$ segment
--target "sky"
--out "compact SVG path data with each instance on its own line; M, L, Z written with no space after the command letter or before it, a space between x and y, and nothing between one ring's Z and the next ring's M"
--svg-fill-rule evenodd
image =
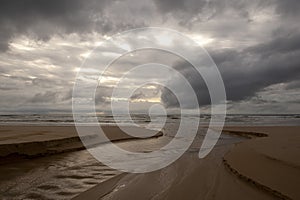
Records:
M77 74L83 62L89 58L90 53L95 47L104 59L112 57L116 52L114 46L101 46L101 42L105 41L116 34L133 29L147 27L159 27L175 30L191 38L206 50L218 68L223 79L227 97L227 112L234 114L246 113L263 114L285 114L300 113L300 25L300 2L296 0L196 0L128 0L122 1L104 0L3 0L0 7L0 113L9 113L28 112L32 113L51 112L72 112L72 93ZM120 77L128 70L135 66L147 63L162 63L175 69L189 81L196 94L200 108L209 111L210 100L206 85L200 75L195 75L193 67L187 61L167 52L151 50L147 49L128 53L112 64L97 88L95 99L97 112L108 112L111 101L116 100L111 98L112 92ZM137 112L145 110L158 103L171 110L178 110L178 102L170 90L162 85L150 83L136 89L129 99L131 109ZM150 66L149 70L138 71L123 83L121 88L125 93L145 80L153 81L164 80L168 86L178 88L182 86L174 74L153 74ZM168 37L148 35L144 38L140 38L136 35L130 35L129 39L117 48L124 50L131 49L137 43L142 42L157 43L167 41ZM170 40L168 46L180 48L181 42ZM195 106L187 101L184 109L193 110ZM95 68L102 61L94 60ZM187 96L183 88L181 96Z

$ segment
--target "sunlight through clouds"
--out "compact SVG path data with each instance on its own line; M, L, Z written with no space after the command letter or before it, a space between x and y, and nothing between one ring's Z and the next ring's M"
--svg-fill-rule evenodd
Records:
M195 42L202 46L205 46L210 44L215 41L214 40L213 38L206 37L202 35L196 34L189 34L188 36L192 38Z
M16 105L28 109L31 105L25 104L37 93L44 94L47 90L68 94L72 89L76 74L84 61L91 56L90 52L97 47L97 53L107 59L121 56L123 52L131 51L140 42L147 44L157 43L172 47L182 45L180 41L175 41L166 34L148 36L132 35L130 41L124 41L120 39L118 43L107 45L112 36L120 34L124 31L146 27L163 27L181 32L205 48L220 69L227 91L229 103L238 105L242 101L250 105L260 103L262 107L275 105L272 99L280 99L280 94L288 90L292 96L286 96L276 103L276 110L287 110L283 103L297 95L297 90L279 88L275 91L271 86L279 84L285 84L287 88L299 79L299 49L297 45L300 39L299 16L299 6L293 1L265 1L261 0L249 1L237 1L233 0L223 1L148 1L142 0L137 2L126 0L122 2L106 1L91 4L89 0L83 2L75 2L66 7L61 7L61 1L49 1L50 8L62 8L49 11L47 6L40 5L42 10L37 9L33 0L27 3L28 12L23 13L25 5L12 3L7 7L3 7L0 23L0 77L4 83L1 91L8 99L11 95L16 103L20 98L20 103L10 106L7 100L0 106L8 109L15 109ZM168 64L191 78L192 84L201 93L203 88L201 81L193 77L187 69L187 64L166 55L149 54L143 55L132 51L117 70L108 71L102 82L105 86L110 87L114 86L123 70L135 64L159 60L168 61ZM84 77L85 80L95 81L99 78L94 70L102 69L103 60L97 60L86 69L90 77ZM150 78L147 73L138 75L123 87L128 89L141 80ZM255 100L260 93L267 94L266 90L273 92L272 98L265 98L264 102ZM140 97L142 101L147 100L157 102L159 98L146 95L147 98ZM146 86L145 90L148 95L155 90L155 86ZM166 75L156 74L160 78L169 78L171 83L176 85L176 81ZM49 103L48 107L44 104L45 109L57 107ZM27 96L21 98L20 87ZM287 112L299 110L299 106L293 109L289 108ZM62 106L71 107L64 102ZM237 111L243 110L238 106Z

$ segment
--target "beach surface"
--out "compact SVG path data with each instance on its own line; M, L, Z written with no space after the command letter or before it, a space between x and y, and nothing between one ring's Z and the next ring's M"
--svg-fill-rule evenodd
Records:
M79 136L75 127L76 126L0 126L0 157L15 156L24 156L29 157L42 156L46 155L78 150L85 149L82 143L81 139L89 140L89 146L98 145L106 140L99 138L98 130L99 132L98 126L87 126L77 127L85 131L85 135ZM102 125L101 127L105 133L110 133L105 136L111 141L115 141L131 139L137 139L136 136L140 135L144 136L157 137L162 136L162 132L158 132L137 127L121 127L116 126ZM129 133L133 135L125 134Z
M250 126L246 127L230 126L225 127L218 142L209 155L202 159L198 157L199 149L208 127L200 127L197 136L189 149L176 161L163 169L148 173L133 174L120 172L104 165L90 155L82 144L74 126L1 126L0 145L1 160L0 167L1 176L0 181L0 191L2 199L73 199L77 200L86 199L226 199L300 199L300 193L297 186L300 186L300 126ZM185 139L175 137L176 123L167 125L163 133L136 127L127 127L127 131L133 135L128 135L121 129L115 126L102 126L109 139L116 142L118 146L124 149L136 152L148 152L159 149L174 139L179 140ZM95 141L97 131L96 127L84 127L85 133L84 137ZM103 144L97 140L94 144L97 148ZM136 136L142 137L136 141ZM166 151L174 151L177 149L170 149Z
M95 148L106 144L106 142L102 143L101 138L97 138L98 128L91 126L83 126L84 134L80 139L74 126L60 126L22 125L10 126L4 125L0 127L0 147L1 151L0 162L0 199L14 200L33 199L53 199L57 200L62 199L69 199L94 186L121 173L101 163L93 157L82 143L81 138L95 145L88 148ZM151 141L157 141L163 133L142 128L126 126L121 128L111 125L101 125L102 128L109 139L115 143L126 142L130 147L132 143L140 141L136 136L143 137L149 137ZM133 135L125 134L128 133Z
M225 127L223 134L229 134L246 137L248 139L233 145L217 145L214 149L208 156L201 160L198 157L198 152L190 150L174 163L163 169L149 173L139 174L121 174L90 189L74 198L75 200L88 199L250 199L300 199L300 192L298 188L300 184L300 165L299 161L300 155L300 127L293 126L285 127L274 126L272 127L263 126L261 127Z

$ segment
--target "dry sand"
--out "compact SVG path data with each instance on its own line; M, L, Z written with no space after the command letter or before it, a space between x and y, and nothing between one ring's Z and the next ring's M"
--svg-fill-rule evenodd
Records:
M239 130L254 131L258 131L267 133L268 137L250 140L237 145L224 157L225 164L239 177L260 188L282 199L300 199L300 193L299 189L300 183L300 131L299 127L250 127L246 128L239 128Z
M300 184L300 127L226 127L224 133L246 136L253 139L247 140L238 144L230 146L220 146L214 149L208 156L201 160L199 160L196 153L187 152L181 158L171 165L161 170L144 174L122 174L116 177L98 185L74 198L75 200L86 199L250 199L300 199L300 191L298 188Z

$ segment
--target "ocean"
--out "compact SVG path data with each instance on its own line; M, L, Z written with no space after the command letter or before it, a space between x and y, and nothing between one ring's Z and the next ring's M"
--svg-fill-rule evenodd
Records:
M265 126L272 125L291 126L300 124L300 114L281 114L277 115L265 114L230 114L226 116L225 125L252 126ZM0 125L51 125L55 126L66 125L74 125L73 114L11 114L13 115L7 114L9 115L0 115ZM137 125L142 126L147 126L151 121L155 129L155 124L160 127L164 120L165 116L150 116L143 114L132 114L131 117L133 122ZM99 124L113 125L117 123L124 125L131 125L131 121L126 117L120 115L115 117L111 115L107 115L99 114L97 116ZM209 115L200 115L200 124L202 125L206 125L209 123L211 116ZM166 123L172 123L180 119L180 115L168 115L167 118ZM89 123L89 117L93 117L92 116L84 116L82 123ZM193 115L187 116L192 120L198 120L199 117Z

